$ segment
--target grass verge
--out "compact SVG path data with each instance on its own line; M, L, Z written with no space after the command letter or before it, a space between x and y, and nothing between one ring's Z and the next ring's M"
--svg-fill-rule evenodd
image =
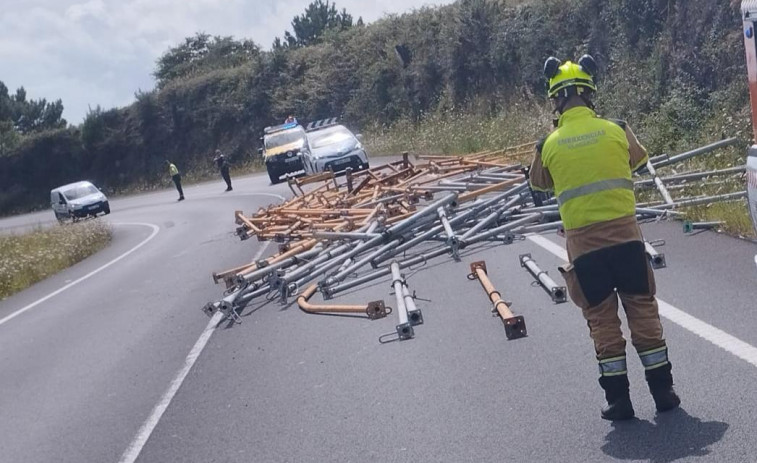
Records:
M80 261L104 248L111 240L112 232L109 223L99 220L87 220L82 222L32 231L28 233L16 235L0 236L0 301Z

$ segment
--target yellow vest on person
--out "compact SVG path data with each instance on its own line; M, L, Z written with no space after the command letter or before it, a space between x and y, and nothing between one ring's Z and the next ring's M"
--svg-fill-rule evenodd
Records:
M176 166L172 163L170 163L169 166L169 172L171 176L177 175L179 172Z
M617 123L597 117L596 113L588 107L574 107L562 113L557 127L546 139L541 147L541 163L547 168L552 178L562 220L566 229L574 229L635 214L635 199L629 157L629 145L624 128Z

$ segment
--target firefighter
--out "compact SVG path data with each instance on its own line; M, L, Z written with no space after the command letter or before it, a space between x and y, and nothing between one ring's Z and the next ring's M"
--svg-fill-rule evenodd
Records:
M181 184L181 176L176 166L168 160L166 160L166 165L167 163L169 169L169 173L174 183L179 194L179 197L177 201L181 201L185 199L184 197L183 190Z
M214 160L227 186L226 192L233 190L230 177L229 168L230 170L229 163L226 159L221 150L216 150Z
M544 71L549 83L548 94L558 117L555 129L539 144L529 173L532 189L555 193L565 231L569 264L560 268L572 300L581 308L594 343L600 374L599 382L605 393L607 404L601 411L602 418L609 420L630 419L635 415L629 394L625 346L618 311L618 296L627 315L632 342L642 362L647 382L658 412L674 409L681 403L673 388L671 365L655 298L655 279L646 255L641 232L636 220L632 172L646 164L649 155L625 122L600 118L594 110L596 63L590 55L584 55L578 63L562 62L552 56L546 61Z

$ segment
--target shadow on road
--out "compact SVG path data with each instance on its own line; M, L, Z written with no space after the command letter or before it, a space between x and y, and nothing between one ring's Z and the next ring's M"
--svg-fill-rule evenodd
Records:
M709 446L721 440L729 426L727 423L716 421L703 422L698 418L692 417L684 409L679 409L655 416L654 422L636 419L626 422L613 423L613 428L605 438L606 442L602 447L602 451L612 458L624 460L645 460L651 463L669 463L683 458L703 456L710 454Z

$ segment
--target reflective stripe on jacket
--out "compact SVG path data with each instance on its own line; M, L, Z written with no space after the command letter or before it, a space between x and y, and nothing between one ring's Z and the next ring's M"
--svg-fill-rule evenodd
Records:
M635 215L635 199L629 161L629 144L625 129L618 123L600 118L589 107L573 107L561 115L557 128L547 138L541 148L541 162L552 178L561 216L566 229L575 229L592 224Z

